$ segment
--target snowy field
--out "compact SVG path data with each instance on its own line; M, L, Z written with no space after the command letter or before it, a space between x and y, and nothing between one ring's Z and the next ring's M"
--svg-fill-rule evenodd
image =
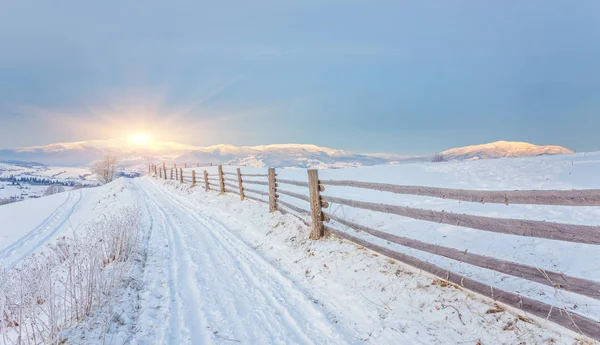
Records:
M127 268L119 291L113 292L77 324L61 332L61 341L73 344L232 344L514 344L591 344L595 343L547 321L510 309L505 310L488 300L441 281L432 276L335 237L317 241L308 240L310 229L293 214L269 213L267 205L250 200L242 201L234 194L221 195L185 184L146 177L138 179L121 179L102 187L78 190L0 207L0 270L19 267L29 255L42 253L63 237L77 237L91 221L114 218L123 207L135 207L140 213L144 231L142 252ZM320 179L340 179L487 190L600 188L600 153L561 156L418 164L325 170L320 171ZM600 281L599 247L498 234L412 220L332 204L329 212L371 227L412 238L549 269ZM355 189L327 187L323 195L472 214L598 225L599 208L519 205L486 205ZM398 247L394 248L472 277L598 319L600 312L598 302L431 255ZM278 169L278 179L306 180L305 169ZM279 184L279 188L307 195L306 188ZM308 210L308 203L281 195L281 199ZM247 173L265 173L265 169L241 167ZM266 190L264 186L252 185L253 189ZM355 232L334 223L340 230ZM233 172L235 167L225 167L224 171Z
M589 189L600 188L600 152L568 155L471 161L459 161L323 170L319 171L320 180L346 180L481 190L516 190ZM402 217L332 204L327 211L348 220L386 232L426 242L458 249L568 274L577 277L600 281L600 251L597 245L590 245L493 233L454 226L420 221ZM418 196L402 195L356 188L327 186L324 195L363 201L493 217L539 220L576 224L599 225L600 208L530 205L481 204ZM333 221L332 226L353 233L374 243L394 249L508 291L512 291L556 306L563 307L600 322L600 301L555 289L547 286L396 245L350 229ZM307 181L306 171L301 169L277 169L278 179ZM281 194L279 199L309 211L309 206L307 202ZM281 183L278 188L302 194L308 195L308 189ZM246 168L242 167L242 171L248 173L266 173L266 169ZM268 191L266 186L247 184L254 189ZM267 201L267 197L251 193L246 194ZM216 173L216 168L208 168L209 173ZM225 171L233 172L234 168L224 167Z

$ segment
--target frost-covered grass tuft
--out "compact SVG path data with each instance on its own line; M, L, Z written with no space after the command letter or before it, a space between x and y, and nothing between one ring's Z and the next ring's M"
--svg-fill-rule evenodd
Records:
M19 266L10 270L0 271L0 344L58 344L63 341L61 331L82 320L91 313L93 307L106 301L111 290L121 282L125 266L121 264L127 262L140 245L140 211L135 208L123 208L118 213L103 217L98 221L89 223L74 231L73 236L60 238L41 253L32 255Z

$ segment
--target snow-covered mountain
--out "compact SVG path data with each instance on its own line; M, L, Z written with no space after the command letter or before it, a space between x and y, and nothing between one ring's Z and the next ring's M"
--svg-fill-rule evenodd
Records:
M544 155L571 154L575 152L560 146L540 146L523 142L516 142L498 141L492 143L455 148L439 153L448 160L483 159L510 157L535 156Z
M388 159L312 145L294 144L283 144L279 145L247 146L219 145L197 148L181 155L175 159L179 162L202 162L223 163L261 167L301 167L308 168L341 167L384 164L390 163Z
M140 143L125 139L111 139L52 144L44 146L29 147L14 149L0 149L0 162L5 161L34 162L46 165L59 166L86 166L102 157L107 152L119 156L125 166L142 166L151 162L164 161L195 164L200 163L218 164L222 163L262 167L280 167L329 168L430 161L432 157L408 157L391 154L362 154L305 144L286 144L255 146L218 145L205 147L200 147L173 142L154 142ZM441 153L448 160L476 159L573 153L572 151L558 146L540 146L524 143L499 141L494 143L464 147L448 150Z
M133 163L140 163L151 158L161 158L170 159L178 155L193 149L193 146L174 142L155 142L142 144L133 142L128 139L111 139L109 140L97 140L63 143L13 149L0 149L0 161L36 162L40 164L58 166L84 166L99 159L106 153L110 153L119 156L123 161Z

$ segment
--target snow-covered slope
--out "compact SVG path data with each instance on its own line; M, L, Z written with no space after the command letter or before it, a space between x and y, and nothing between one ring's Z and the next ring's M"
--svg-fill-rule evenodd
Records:
M306 168L343 167L369 165L386 164L390 161L385 158L364 155L313 145L291 144L282 144L280 145L248 146L217 145L199 148L181 155L175 159L179 162L199 162L226 163L234 165L261 167L302 167Z
M522 142L516 142L498 141L492 143L455 148L440 153L448 160L481 159L508 157L537 156L542 155L571 154L575 152L560 146L538 146L533 144Z
M27 259L27 254L45 252L44 245L64 236L81 235L90 220L112 218L124 206L137 208L144 231L139 258L130 262L135 271L126 270L120 295L93 305L93 311L76 328L65 329L62 335L69 344L96 344L100 338L107 344L189 344L206 343L325 344L596 344L541 318L497 307L491 300L479 298L470 292L360 246L332 237L317 241L308 240L310 228L290 214L269 211L266 205L228 193L222 194L178 182L145 177L140 179L120 179L108 185L0 207L0 234L0 268L15 267ZM318 176L324 180L353 180L472 189L564 189L599 188L600 153L581 153L569 156L549 156L491 160L409 164L321 170ZM537 267L596 281L600 279L598 246L477 231L465 227L412 220L404 217L331 204L328 211L343 218L387 232L421 241ZM585 225L598 225L599 207L485 204L397 194L329 185L322 195L420 208L505 218L542 220ZM331 221L330 226L488 284L600 321L600 301L546 286L379 240ZM277 169L278 179L306 181L306 169ZM309 203L282 193L280 200L307 210ZM307 187L285 185L285 190L307 195ZM265 173L265 168L241 167L243 173ZM258 199L263 196L248 189L244 192ZM265 191L268 186L252 185L256 191ZM226 172L234 172L236 167L225 167ZM202 168L214 173L217 167ZM192 167L184 170L189 178Z

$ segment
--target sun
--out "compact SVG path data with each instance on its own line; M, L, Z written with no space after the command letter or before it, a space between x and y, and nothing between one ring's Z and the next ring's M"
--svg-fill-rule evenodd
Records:
M132 135L131 135L129 139L131 143L138 145L142 145L147 144L150 142L150 137L148 134L144 133L136 133Z

